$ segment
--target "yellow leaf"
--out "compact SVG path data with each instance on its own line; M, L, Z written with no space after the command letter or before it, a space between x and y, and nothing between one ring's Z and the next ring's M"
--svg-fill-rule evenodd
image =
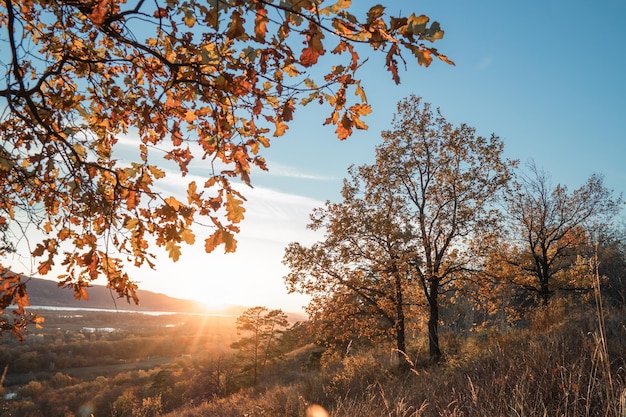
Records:
M43 325L41 325L45 322L45 318L43 317L35 316L32 320L34 323L37 329L42 329L43 327Z
M260 136L256 139L266 148L268 148L270 145L270 141L267 137L261 136Z
M407 21L410 32L416 35L420 34L425 28L425 25L429 22L429 18L425 15L416 16L415 14L411 14Z
M50 233L52 230L52 226L50 222L51 221L47 221L44 225L44 227L43 227L46 233Z
M235 198L232 194L228 193L226 197L226 206L225 206L227 213L227 219L232 222L237 223L244 219L245 208L242 206L243 200Z
M305 84L307 88L312 89L318 89L318 87L316 83L314 81L307 77L304 81L304 85Z
M176 244L176 243L172 241L168 241L166 244L166 249L168 252L169 256L174 262L178 261L181 255L181 253L180 246Z
M355 116L352 120L355 128L362 130L367 130L368 128L367 124L366 124L359 118Z
M192 10L189 9L185 11L185 14L183 20L186 25L191 28L192 27L193 27L196 21L196 19L194 14Z
M287 65L283 67L284 72L288 74L290 77L294 77L300 75L300 71L298 71L297 67L293 65Z
M204 186L205 188L209 188L213 186L217 183L219 178L214 176L214 177L209 178L205 183Z
M379 4L370 8L368 12L367 13L368 18L368 22L371 22L379 18L383 15L385 8L385 7Z
M349 8L351 4L351 0L338 0L336 3L330 6L320 9L319 12L322 15L328 16L331 15L335 15L339 13L341 11Z
M166 175L164 171L153 165L149 165L148 168L151 173L155 179L160 179L165 177Z
M355 105L351 107L351 111L352 111L357 115L361 116L365 116L371 113L372 111L371 106L366 104L355 104Z
M170 197L169 197L164 200L166 204L173 208L176 211L180 210L179 209L183 204L174 197L172 196Z
M192 110L188 110L186 113L186 115L185 120L189 123L191 123L196 120L196 115L194 111Z
M72 146L73 149L76 153L79 158L85 158L86 154L86 150L84 146L78 143L74 143Z
M125 228L131 230L135 229L139 223L139 219L135 218L129 218L125 225Z
M195 242L195 237L194 233L190 230L188 229L184 229L181 234L181 239L186 243L190 245L194 244Z
M361 86L360 83L357 83L356 89L355 91L355 95L359 96L362 102L367 102L367 98L366 97L365 92Z
M276 125L276 129L274 133L274 136L277 137L282 136L285 132L288 127L285 123L281 121L277 121L275 125Z

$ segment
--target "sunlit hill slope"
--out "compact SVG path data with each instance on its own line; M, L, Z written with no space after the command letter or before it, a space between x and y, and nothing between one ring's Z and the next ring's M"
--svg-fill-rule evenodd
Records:
M75 300L73 290L66 288L59 288L56 281L32 278L27 281L27 288L31 306L66 307L92 309L113 309L135 311L148 311L198 313L214 313L234 315L238 315L247 307L237 306L226 306L218 311L208 311L203 304L197 301L175 298L159 293L141 290L137 293L141 304L128 303L126 299L118 298L117 294L113 292L104 286L94 285L88 289L89 300Z

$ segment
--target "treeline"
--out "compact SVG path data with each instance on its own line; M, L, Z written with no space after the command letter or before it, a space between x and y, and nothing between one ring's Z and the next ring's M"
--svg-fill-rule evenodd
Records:
M552 182L550 175L532 162L521 167L519 162L503 158L504 144L496 135L484 137L477 135L474 128L463 124L455 126L418 97L412 96L398 103L398 111L389 130L382 133L383 142L376 149L376 160L370 165L350 167L342 189L342 201L328 203L312 212L309 228L324 233L324 238L309 247L293 241L285 250L284 261L290 270L285 280L289 290L310 295L309 313L321 344L341 350L359 343L370 344L390 340L394 342L399 366L408 371L407 346L413 335L427 334L430 357L435 363L443 358L440 337L442 323L458 332L474 331L486 326L507 326L524 320L527 311L546 305L556 296L595 297L601 289L610 301L623 305L626 299L626 230L615 222L624 202L605 186L601 174L592 174L584 184L573 190Z
M111 376L100 376L93 378L74 377L59 371L50 378L32 381L18 388L9 399L0 400L2 407L1 416L35 417L82 416L114 416L118 417L157 416L185 405L202 402L217 395L223 395L232 388L226 384L230 371L224 360L206 358L200 359L188 357L174 360L165 365L142 370L119 372Z
M50 312L46 314L48 321L44 329L34 330L22 341L9 337L3 338L0 342L0 366L7 366L7 381L11 381L16 374L22 374L63 371L68 368L100 367L141 361L152 358L166 358L203 353L209 350L227 350L235 335L234 317L175 315L154 316L132 313L95 313L82 311L77 315Z
M191 337L182 337L174 332L164 332L160 335L153 335L131 334L124 332L97 332L85 331L77 333L58 332L57 334L29 337L27 344L4 346L0 353L0 363L9 365L10 375L14 373L26 373L46 371L54 371L60 369L101 366L121 363L155 357L171 357L186 353ZM183 343L172 343L172 340L179 340Z

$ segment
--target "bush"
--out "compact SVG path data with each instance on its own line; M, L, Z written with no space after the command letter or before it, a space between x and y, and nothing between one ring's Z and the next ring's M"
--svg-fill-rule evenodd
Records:
M327 391L330 396L337 397L348 395L351 393L362 393L366 391L368 387L387 379L389 375L389 370L384 368L381 364L381 360L375 356L375 351L370 351L344 357L339 364L333 362L337 360L337 356L326 358L327 362L323 366L323 370L330 371L330 373L323 376L328 379Z

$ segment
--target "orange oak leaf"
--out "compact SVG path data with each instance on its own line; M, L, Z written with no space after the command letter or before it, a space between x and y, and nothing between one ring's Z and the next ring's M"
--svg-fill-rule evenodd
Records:
M243 200L239 199L235 197L230 193L226 195L226 206L225 206L227 213L227 219L235 223L240 222L244 217L245 209L242 204L243 204Z
M231 39L237 39L241 37L245 34L245 30L243 26L244 21L241 17L241 15L238 11L234 11L231 16L231 21L226 32L226 36Z
M267 23L270 21L267 17L267 10L264 8L259 8L256 10L255 25L255 40L258 42L264 42L267 31Z
M103 24L105 20L107 13L108 6L111 0L101 0L96 3L92 11L89 15L89 19L97 26L99 26Z
M321 54L317 51L311 46L303 49L300 58L300 62L303 66L308 67L315 65L317 63L318 59Z
M180 245L178 245L173 241L168 241L165 247L168 252L169 257L175 262L177 262L182 254Z

